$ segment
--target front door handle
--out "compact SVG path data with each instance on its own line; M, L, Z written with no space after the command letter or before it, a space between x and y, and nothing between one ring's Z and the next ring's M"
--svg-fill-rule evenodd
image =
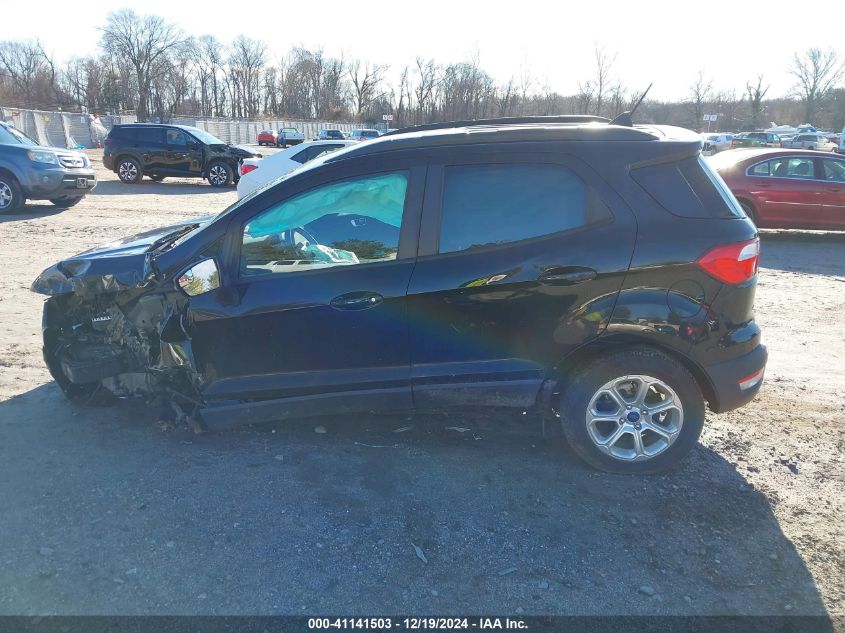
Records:
M357 291L343 294L336 297L331 300L330 305L337 310L360 310L367 309L378 306L383 302L383 296L375 292L363 291Z
M597 272L593 269L585 267L575 266L567 267L552 267L548 268L541 273L538 279L541 283L553 285L573 285L591 280L597 278Z

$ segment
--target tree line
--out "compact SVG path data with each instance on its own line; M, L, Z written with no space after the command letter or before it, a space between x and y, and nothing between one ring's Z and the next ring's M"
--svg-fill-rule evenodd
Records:
M642 87L626 87L615 71L615 54L602 47L595 48L593 67L584 69L576 94L562 95L534 77L528 68L506 82L498 82L481 67L477 54L462 62L442 64L420 56L411 64L397 69L396 79L388 79L389 65L368 60L329 56L321 49L292 48L279 63L272 60L266 42L241 35L226 44L213 35L190 36L164 18L123 9L107 15L96 54L73 58L60 65L37 40L9 40L0 42L0 105L97 113L135 113L139 120L168 120L175 116L252 119L339 120L366 122L380 121L384 113L394 114L393 126L489 117L564 114L593 114L612 117L627 109L640 98ZM792 94L772 99L765 76L752 77L741 90L715 90L713 79L702 70L692 76L687 98L671 102L645 100L638 111L638 120L707 130L704 114L718 114L710 129L741 130L767 126L770 121L808 123L840 130L845 123L845 89L842 85L844 66L835 51L813 48L795 54L788 71L796 83Z

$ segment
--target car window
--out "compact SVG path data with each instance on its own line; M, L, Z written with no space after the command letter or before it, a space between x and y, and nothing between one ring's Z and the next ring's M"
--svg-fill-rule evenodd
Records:
M826 180L841 182L845 182L845 161L829 159L823 159L822 163L824 171L824 176Z
M814 169L812 159L808 158L781 158L770 161L770 172L772 176L790 178L801 178L814 179Z
M132 127L130 128L123 128L122 137L131 142L136 143L150 143L155 144L165 142L162 128L142 127Z
M39 144L15 128L0 126L0 144L25 145L31 145L36 146Z
M181 146L187 146L187 135L180 130L172 129L166 129L166 141L168 145Z
M311 148L311 154L308 160L312 160L324 154L334 151L345 146L342 145L332 144L330 145L323 145L315 146Z
M562 166L547 164L483 164L449 166L445 168L440 235L440 253L448 253L542 236L583 226L589 222L587 211L588 186L572 171ZM605 206L597 219L605 219L611 215Z
M303 163L307 162L310 158L310 154L311 148L307 148L302 150L291 156L291 160L295 161L299 163Z
M770 176L770 171L769 167L771 162L767 161L765 162L759 163L751 167L748 171L749 175L760 176Z
M273 207L253 218L244 226L240 261L241 275L296 272L336 266L365 264L393 260L397 255L401 222L408 182L408 173L403 171L358 177L320 186Z
M648 166L632 170L631 175L634 180L665 209L674 215L685 217L703 218L714 217L744 217L741 207L718 174L714 172L709 163L699 156L677 161Z

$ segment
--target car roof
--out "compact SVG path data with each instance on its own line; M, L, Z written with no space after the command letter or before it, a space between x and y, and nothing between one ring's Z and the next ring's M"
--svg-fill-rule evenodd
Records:
M651 142L661 140L701 143L701 136L687 129L660 125L618 125L600 117L584 116L568 117L527 117L455 122L406 128L385 134L356 149L355 155L372 154L402 149L466 145L479 143L549 141L644 141ZM345 153L340 158L352 155Z
M747 148L743 149L735 149L723 152L711 158L711 164L718 164L718 168L723 168L740 163L771 159L786 156L801 156L823 158L843 158L838 155L833 155L829 152L822 152L813 150L774 148Z

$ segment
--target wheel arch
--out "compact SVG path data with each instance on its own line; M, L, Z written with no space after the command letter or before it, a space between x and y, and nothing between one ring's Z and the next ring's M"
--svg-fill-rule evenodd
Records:
M704 398L713 410L718 409L718 399L715 388L703 368L688 356L669 346L655 340L623 335L596 338L575 350L568 355L555 367L554 374L555 385L554 392L559 394L565 375L594 358L610 353L633 348L650 348L658 351L674 359L686 368L694 378ZM556 402L556 398L551 398L552 403Z
M139 163L140 170L143 174L144 170L144 163L142 159L137 155L129 151L124 150L119 153L115 155L113 172L117 174L119 171L120 162L128 158L134 160Z

